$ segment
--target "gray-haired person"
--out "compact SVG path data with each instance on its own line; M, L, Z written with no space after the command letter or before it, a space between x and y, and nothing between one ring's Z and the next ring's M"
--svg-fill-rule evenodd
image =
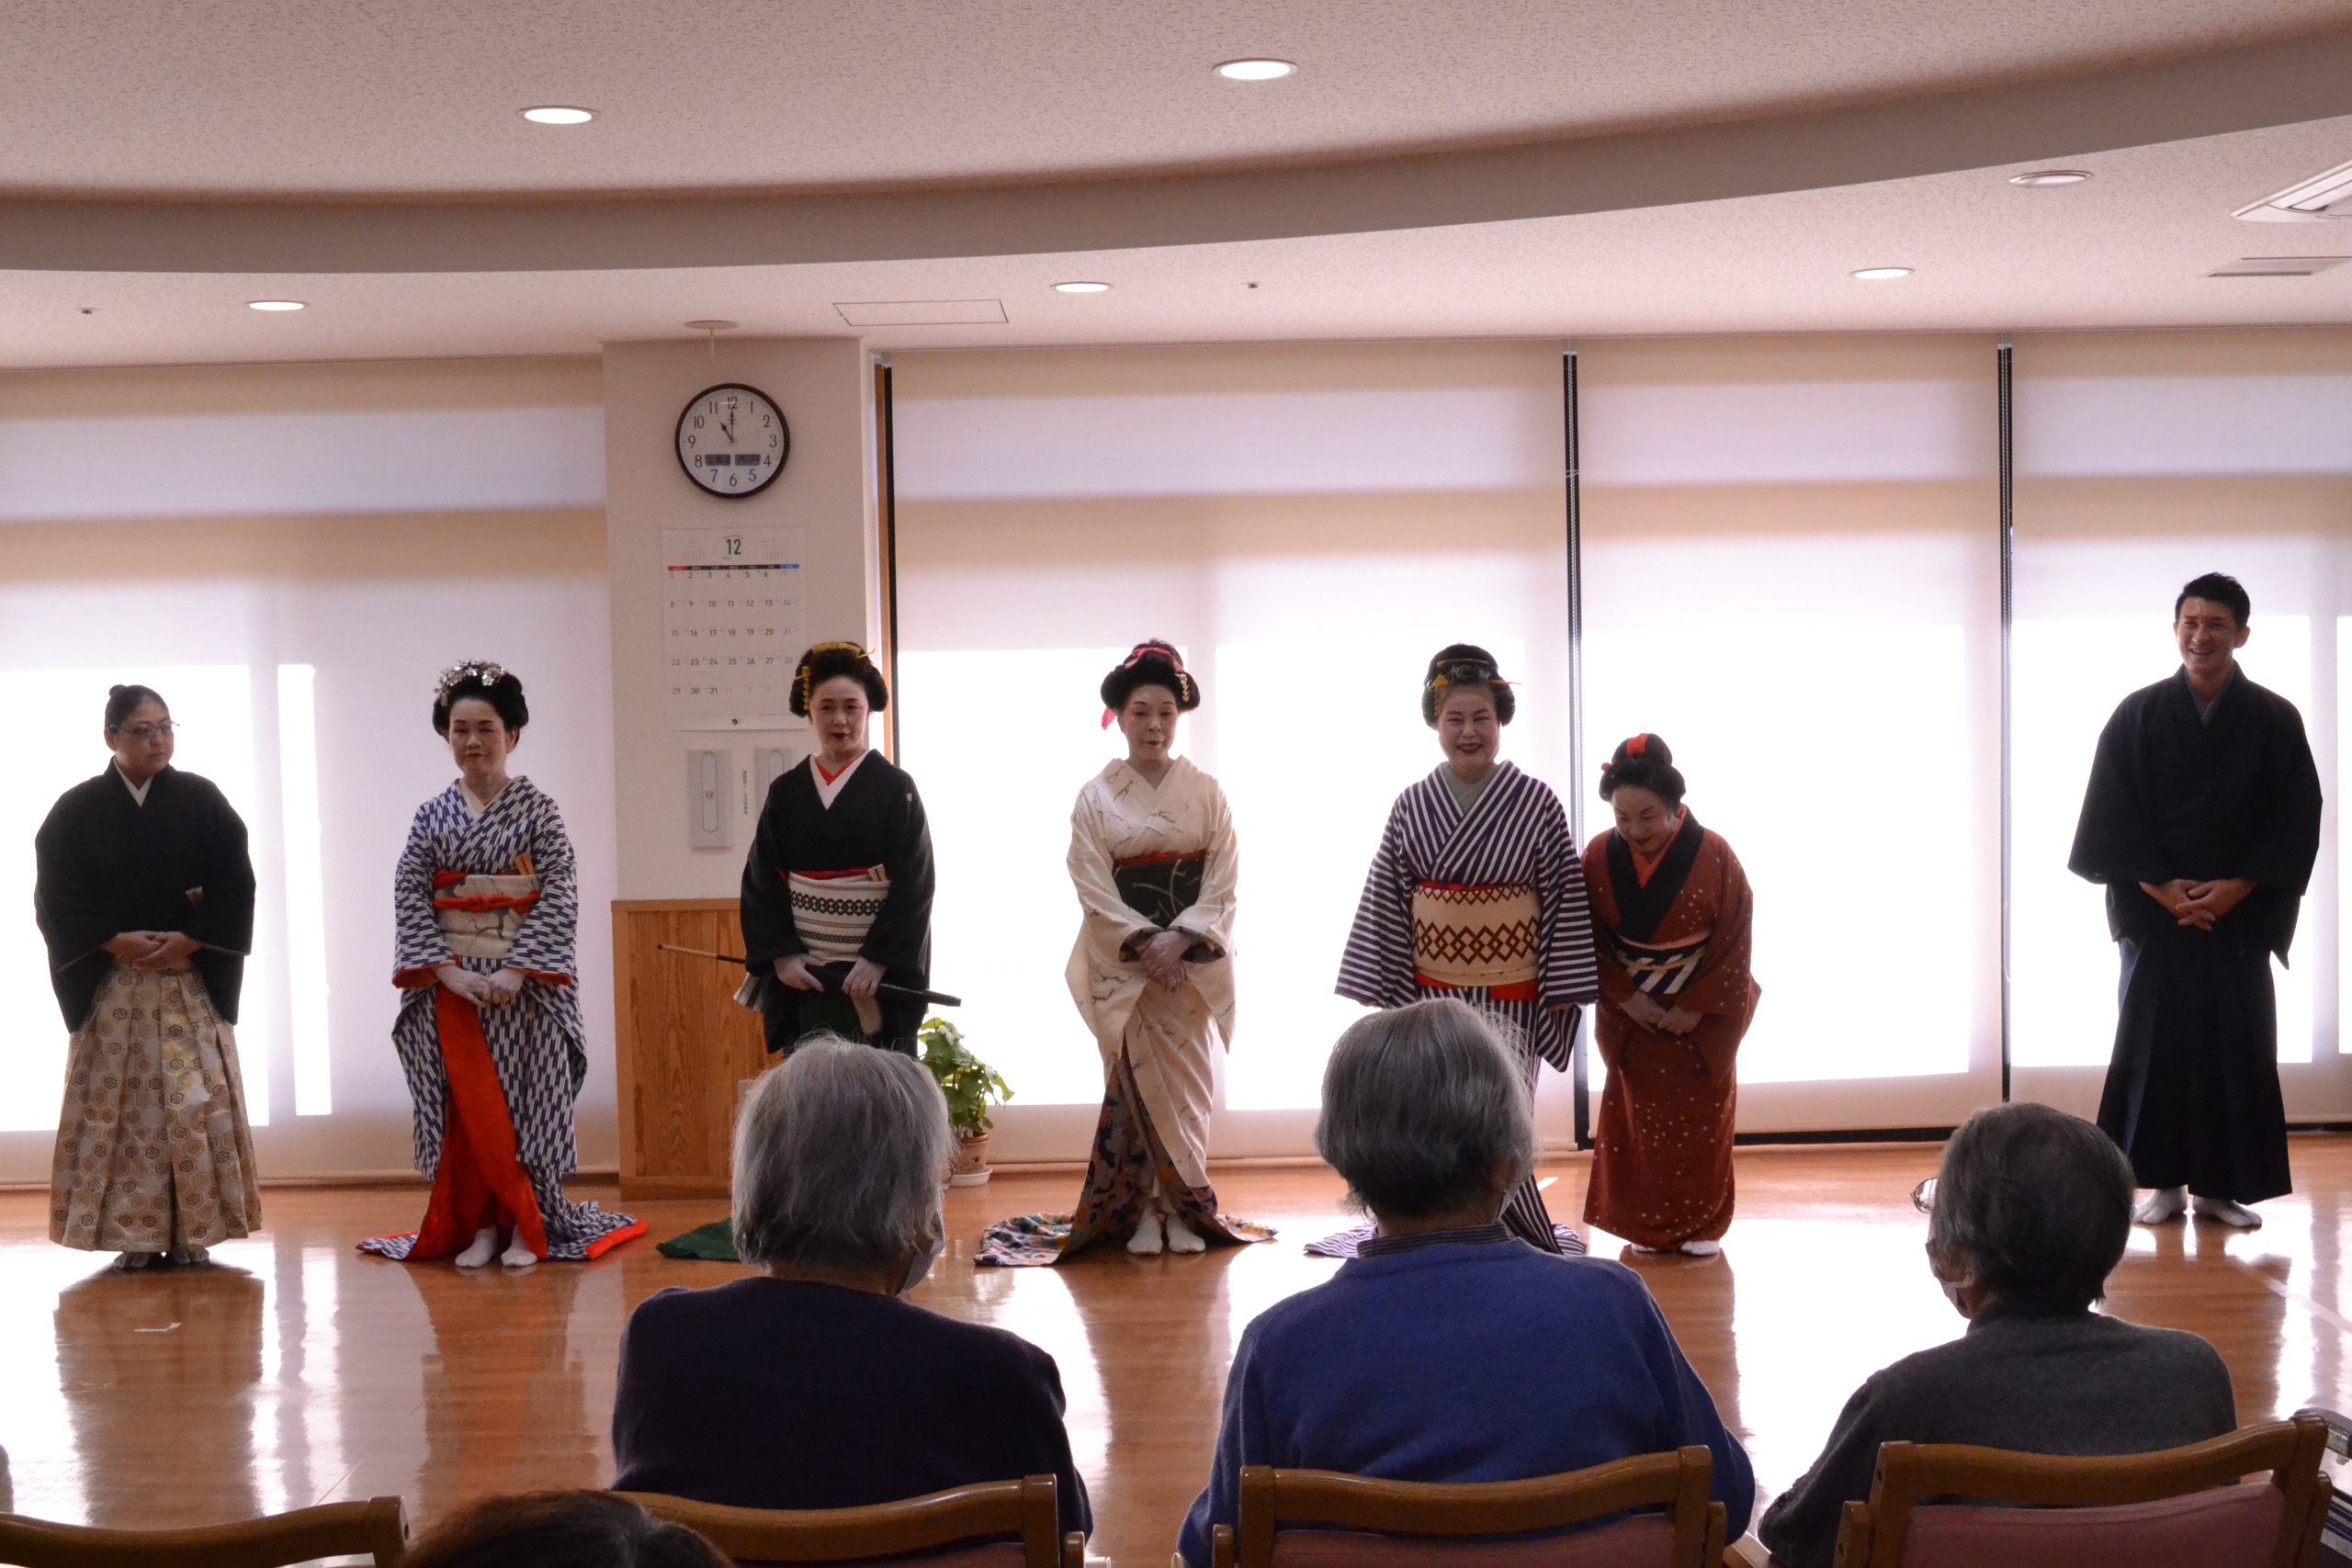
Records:
M1052 1472L1057 1479L1062 1529L1091 1529L1091 1512L1063 1426L1064 1395L1054 1359L1015 1334L937 1314L906 1301L944 1247L941 1190L952 1147L944 1099L928 1072L910 1057L820 1035L755 1081L737 1122L732 1180L734 1240L743 1261L760 1272L709 1290L663 1289L637 1307L622 1337L613 1427L616 1487L758 1508L825 1508L884 1503L973 1483Z
M1848 1401L1819 1458L1766 1513L1758 1535L1787 1568L1827 1568L1844 1502L1867 1499L1880 1444L1888 1440L1971 1444L2054 1455L2123 1455L2194 1443L2233 1430L2236 1421L2230 1375L2214 1348L2195 1334L2132 1325L2091 1311L2125 1249L2132 1223L2133 1170L2112 1141L2093 1123L2041 1104L2016 1103L1978 1111L1947 1141L1937 1179L1914 1196L1928 1212L1928 1268L1969 1327L1960 1338L1912 1355L1871 1375Z
M1375 1223L1377 1235L1329 1281L1278 1303L1248 1325L1233 1358L1211 1475L1182 1527L1182 1556L1195 1568L1208 1562L1213 1527L1236 1522L1239 1470L1251 1463L1328 1469L1416 1482L1487 1482L1536 1477L1698 1442L1714 1454L1713 1495L1725 1503L1734 1531L1745 1529L1754 1498L1751 1469L1637 1274L1614 1262L1547 1254L1511 1235L1500 1219L1506 1198L1531 1170L1538 1147L1521 1061L1477 1010L1448 998L1372 1014L1351 1026L1335 1045L1324 1078L1316 1144Z

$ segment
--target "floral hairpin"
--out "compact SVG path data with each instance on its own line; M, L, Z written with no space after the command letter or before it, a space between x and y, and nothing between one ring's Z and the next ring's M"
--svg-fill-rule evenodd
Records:
M469 681L478 682L484 686L492 686L508 677L503 665L490 660L473 660L446 669L438 678L435 690L435 701L446 699L456 687Z

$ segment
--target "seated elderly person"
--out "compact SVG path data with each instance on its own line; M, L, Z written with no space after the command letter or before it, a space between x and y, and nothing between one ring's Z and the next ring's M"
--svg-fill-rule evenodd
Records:
M1250 1464L1327 1469L1395 1480L1453 1483L1526 1479L1699 1443L1713 1452L1713 1495L1725 1503L1734 1532L1744 1529L1755 1497L1750 1467L1637 1274L1612 1261L1547 1254L1511 1235L1499 1218L1506 1197L1532 1169L1537 1148L1529 1092L1517 1060L1480 1012L1450 998L1372 1014L1351 1026L1336 1043L1324 1077L1316 1145L1378 1230L1330 1280L1276 1304L1248 1325L1232 1360L1210 1479L1182 1527L1181 1554L1194 1568L1209 1562L1213 1527L1236 1523L1239 1470Z
M2090 1310L2127 1246L2133 1200L2133 1169L2108 1136L2091 1122L2037 1103L2013 1103L1975 1112L1947 1143L1933 1187L1926 1249L1930 1270L1969 1327L1960 1338L1906 1357L1871 1375L1848 1401L1819 1458L1767 1512L1758 1532L1777 1562L1794 1568L1828 1568L1844 1503L1867 1499L1882 1442L1962 1443L2054 1455L2122 1455L2191 1444L2232 1431L2236 1424L2230 1374L2213 1347L2192 1333L2135 1325Z
M942 1187L951 1151L944 1100L930 1074L912 1058L820 1036L757 1079L740 1115L734 1143L732 1225L737 1252L761 1273L707 1290L661 1290L635 1309L622 1338L613 1427L617 1488L757 1508L829 1508L889 1502L963 1484L1049 1472L1057 1479L1062 1529L1088 1530L1091 1517L1063 1426L1064 1394L1053 1358L1011 1332L939 1315L904 1300L944 1247Z

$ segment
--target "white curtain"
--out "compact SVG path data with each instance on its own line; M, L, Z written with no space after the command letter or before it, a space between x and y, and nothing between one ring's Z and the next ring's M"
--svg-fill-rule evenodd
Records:
M1417 701L1427 658L1452 640L1483 643L1522 684L1505 754L1563 788L1568 748L1561 355L1558 345L1451 344L899 355L894 367L902 761L922 786L940 861L933 969L978 1053L1007 1072L1019 1099L996 1119L1006 1158L1082 1156L1101 1100L1102 1067L1061 980L1079 916L1064 868L1072 798L1122 744L1100 725L1099 681L1136 640L1159 635L1182 646L1206 694L1180 744L1226 788L1239 833L1238 1023L1213 1133L1216 1154L1305 1154L1329 1044L1361 1010L1333 995L1339 958L1367 864L1395 795L1440 761ZM1550 1074L1540 1114L1553 1141L1569 1137L1565 1081Z
M2014 780L2013 1054L2016 1092L2087 1113L2095 1107L2115 1027L2117 962L2097 889L2064 870L2096 736L2120 697L2178 669L2170 624L2175 597L2188 579L2215 570L2245 583L2254 606L2242 668L2301 709L2328 800L2322 851L2288 968L2278 971L2281 1075L2290 1120L2339 1120L2352 1111L2352 1075L2338 1052L2342 874L2335 827L2352 597L2352 331L2036 335L2015 344L2017 452Z
M1601 342L1579 346L1588 772L1634 732L1663 736L1689 781L1690 809L1733 845L1756 890L1754 968L1764 996L1740 1061L1742 1131L1948 1125L1999 1096L1997 420L1991 339L1892 337Z

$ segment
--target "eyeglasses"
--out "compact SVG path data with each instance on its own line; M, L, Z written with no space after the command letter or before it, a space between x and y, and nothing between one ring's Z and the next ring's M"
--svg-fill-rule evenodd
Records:
M140 724L119 727L118 732L138 742L146 743L159 739L170 739L180 727L169 720L153 724Z
M1915 1209L1923 1213L1931 1212L1934 1198L1938 1185L1938 1178L1930 1177L1918 1183L1912 1190L1911 1201Z

